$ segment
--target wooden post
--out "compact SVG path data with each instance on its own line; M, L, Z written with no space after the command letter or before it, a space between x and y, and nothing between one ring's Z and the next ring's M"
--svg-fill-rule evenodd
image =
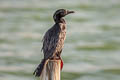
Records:
M40 77L40 80L60 80L60 68L61 60L48 60L48 62L46 62L45 66Z

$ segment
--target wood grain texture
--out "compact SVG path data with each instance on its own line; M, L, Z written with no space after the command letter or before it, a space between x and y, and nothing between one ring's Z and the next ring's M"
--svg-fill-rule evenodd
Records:
M60 68L61 60L48 60L47 63L46 63L42 73L40 77L40 80L60 80Z

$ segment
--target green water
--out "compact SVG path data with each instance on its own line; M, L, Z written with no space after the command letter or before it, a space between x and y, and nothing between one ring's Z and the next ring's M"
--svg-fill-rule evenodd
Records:
M43 36L47 29L49 29L54 23L52 17L52 16L55 11L56 10L60 8L66 8L64 9L74 10L76 13L65 17L67 24L67 37L65 42L65 46L62 55L62 57L64 61L64 67L61 74L61 80L120 80L120 1L118 0L0 0L0 80L39 80L39 78L35 78L32 74L35 68L36 68L43 56L40 49L41 49L42 45L41 41Z

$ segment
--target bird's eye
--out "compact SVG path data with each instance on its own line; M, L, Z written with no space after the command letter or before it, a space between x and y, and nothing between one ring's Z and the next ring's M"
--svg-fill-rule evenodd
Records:
M61 16L65 16L64 15L63 11L62 13L60 13Z

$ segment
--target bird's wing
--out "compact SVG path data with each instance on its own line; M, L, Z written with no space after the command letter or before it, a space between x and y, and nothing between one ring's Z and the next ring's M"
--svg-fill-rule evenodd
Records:
M43 38L43 45L42 49L44 54L44 58L47 59L53 56L53 54L55 51L59 38L59 33L56 33L56 31L53 31L56 29L51 29L49 30L48 30Z

